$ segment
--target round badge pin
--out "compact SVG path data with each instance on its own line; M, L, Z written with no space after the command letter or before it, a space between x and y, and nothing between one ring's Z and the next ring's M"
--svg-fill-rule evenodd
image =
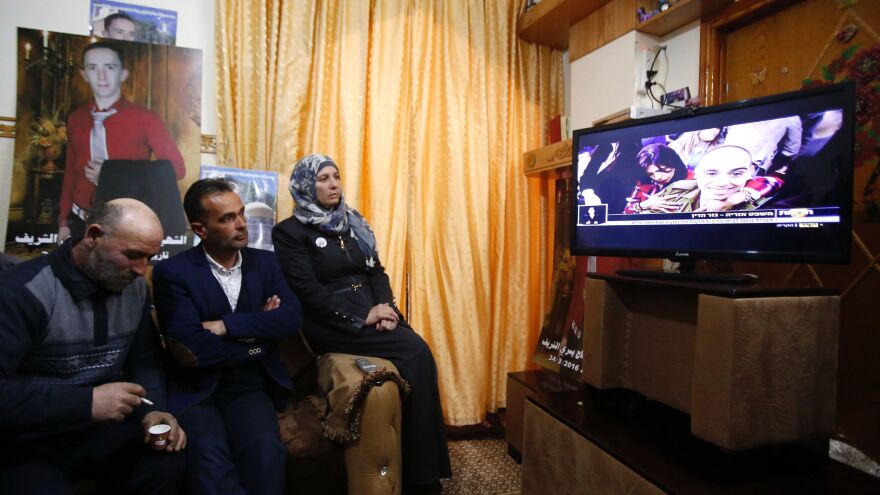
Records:
M327 241L324 237L320 237L315 240L316 247L323 248L327 246Z

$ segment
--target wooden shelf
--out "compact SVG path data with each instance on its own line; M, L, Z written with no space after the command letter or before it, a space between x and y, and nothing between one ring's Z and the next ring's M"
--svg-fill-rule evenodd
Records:
M543 172L555 169L569 166L572 162L572 140L569 139L551 144L538 149L528 151L523 154L524 173L528 176L537 175Z
M636 26L636 31L657 36L663 36L691 22L702 18L731 3L733 0L678 0L668 9L656 15L650 19Z
M530 42L546 45L556 49L565 50L569 45L569 28L595 10L610 2L612 0L544 0L519 16L517 23L517 33L520 38Z

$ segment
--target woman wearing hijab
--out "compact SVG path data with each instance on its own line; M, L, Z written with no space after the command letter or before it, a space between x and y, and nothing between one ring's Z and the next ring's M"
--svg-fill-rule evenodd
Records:
M390 360L413 388L403 404L402 446L404 482L411 491L440 491L439 479L451 474L438 389L436 365L429 347L412 329L395 306L389 280L379 259L374 234L363 216L345 203L338 167L330 157L312 153L296 163L291 176L289 189L295 202L293 215L273 228L273 243L288 283L303 305L304 313L303 330L310 344L322 353L333 352L380 357Z
M631 214L635 213L668 212L676 211L678 205L671 201L667 201L660 197L659 193L667 186L675 181L688 179L688 169L677 154L670 148L664 144L653 143L647 145L638 153L637 158L640 167L644 172L649 180L645 181L645 177L638 180L631 195L627 200L627 205L623 213Z

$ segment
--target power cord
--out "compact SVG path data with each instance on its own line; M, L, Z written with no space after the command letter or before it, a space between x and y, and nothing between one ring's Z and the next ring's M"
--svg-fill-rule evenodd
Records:
M661 110L664 104L653 95L653 86L659 83L652 82L658 71L654 70L658 58L661 51L665 51L666 47L661 45L657 50L650 66L646 73L645 92L652 99L651 105L653 109L655 101L660 104Z
M651 104L653 109L655 101L659 104L661 109L665 106L678 109L682 109L686 107L665 103L663 102L667 100L667 92L664 86L658 82L653 82L653 80L659 72L655 68L656 63L660 53L664 51L664 55L668 68L668 55L666 52L667 47L664 45L660 45L657 50L653 59L650 67L646 72L645 92L652 100ZM654 94L653 89L654 86L658 86L663 90L662 100L657 98Z

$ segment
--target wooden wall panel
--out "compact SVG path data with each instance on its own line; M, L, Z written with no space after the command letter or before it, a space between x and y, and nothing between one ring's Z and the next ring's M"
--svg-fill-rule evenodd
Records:
M554 48L564 50L569 46L568 29L574 23L610 0L544 0L525 12L518 19L517 28L518 36L530 42L548 45Z
M822 78L820 67L827 64L847 47L857 44L863 49L880 45L880 1L865 0L845 2L836 0L741 0L715 18L704 23L701 30L701 88L705 104L715 104L799 89L805 77ZM877 157L861 160L856 164L854 190L857 209L853 225L853 253L851 262L845 266L736 263L735 271L758 273L763 280L830 287L842 290L839 345L838 398L836 434L863 451L876 460L880 460L880 363L877 358L880 340L875 313L877 294L880 289L880 225L875 218L866 219L859 209L869 174L877 169ZM834 39L835 34L846 25L855 25L859 30L851 44Z
M635 29L637 19L636 14L637 0L613 0L590 14L570 28L569 35L569 61L572 62L582 57L634 29Z
M721 101L734 101L790 91L801 87L801 80L809 74L823 48L835 31L835 25L828 20L841 16L835 2L824 0L817 2L804 2L793 5L785 10L784 15L774 15L729 33L726 40L727 52L725 71L727 75ZM791 29L794 24L798 29Z

